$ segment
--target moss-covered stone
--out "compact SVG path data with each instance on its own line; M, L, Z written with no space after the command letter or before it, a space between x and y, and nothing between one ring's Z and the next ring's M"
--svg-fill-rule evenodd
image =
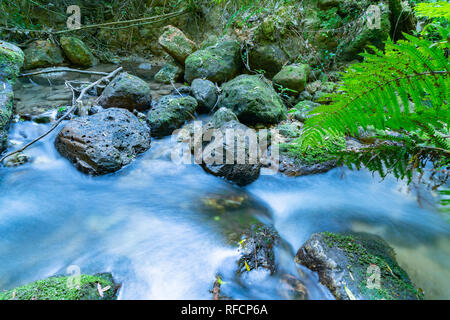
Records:
M214 128L219 128L224 124L227 122L235 120L236 121L238 121L238 118L230 109L223 107L221 108L215 112L211 119L211 122Z
M252 125L255 124L270 124L277 123L286 118L287 112L286 108L272 86L257 75L242 75L222 85L222 98L219 105L230 109L237 115L239 120L243 123Z
M394 250L387 243L377 236L366 234L336 234L328 232L314 234L300 249L296 256L296 261L319 273L319 280L330 289L337 299L392 300L423 299L423 294L415 288L405 271L396 263ZM379 270L379 284L374 285L369 278Z
M78 38L74 37L61 37L60 42L62 48L64 52L67 57L74 65L84 67L90 67L98 63L94 56L90 50L83 41Z
M155 80L158 82L168 84L179 81L182 78L183 74L183 70L182 66L175 62L169 62L164 65L161 69L155 76Z
M295 64L293 65L289 65L282 68L281 71L274 76L273 81L276 85L293 90L298 94L303 91L306 85L311 70L310 69L309 65L305 64Z
M239 42L225 38L220 41L214 46L209 47L203 50L196 51L187 58L185 62L185 79L189 84L195 79L206 79L216 83L222 83L232 79L238 74L241 69L242 63L240 55L240 46Z
M159 39L159 43L167 53L168 53L181 64L184 64L187 57L193 53L196 49L196 44L192 41L186 37L184 33L176 27L169 25L164 28L164 32Z
M23 65L24 61L24 54L22 50L18 47L13 44L0 40L0 81L5 80L14 81L19 74L20 70Z
M25 58L24 61L24 68L27 69L41 68L53 66L61 65L64 61L61 50L58 45L55 44L49 40L37 40L30 44L24 51Z
M268 78L273 78L281 70L283 66L288 60L288 58L284 51L275 43L267 43L258 45L250 49L248 54L249 58L249 64L251 69L264 74Z
M317 145L313 148L309 147L306 148L302 147L299 139L296 139L289 143L280 144L280 153L292 158L298 162L307 165L312 165L331 161L336 160L336 154L344 149L346 145L345 138L332 136L324 139L323 143Z
M295 105L293 109L294 111L290 114L292 118L293 118L299 121L305 122L308 117L308 114L320 105L320 104L308 100L304 100Z
M161 137L169 135L175 130L179 128L188 120L193 118L198 105L197 101L193 97L185 96L172 95L162 97L152 109L148 112L148 122L151 128L151 135L155 137Z
M39 280L11 290L0 293L0 300L116 300L119 287L114 281L111 274L105 272L104 274L88 275L81 275L80 279L79 288L75 285L69 286L69 276L59 276L53 277L43 280ZM99 294L99 289L101 286L103 297Z

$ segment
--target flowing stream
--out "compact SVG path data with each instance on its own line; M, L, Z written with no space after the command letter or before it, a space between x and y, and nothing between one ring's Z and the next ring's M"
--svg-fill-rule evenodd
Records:
M58 129L26 151L33 161L17 168L0 167L0 290L8 289L57 274L66 274L69 266L78 265L82 273L112 272L117 281L122 283L119 299L211 299L211 291L216 273L231 275L236 268L237 249L227 240L256 220L272 223L288 245L277 253L277 262L305 283L311 299L334 299L328 290L318 283L317 275L302 268L299 276L293 260L295 253L314 231L361 231L380 235L395 249L400 266L406 270L415 284L424 290L426 298L450 299L450 224L435 208L436 196L424 190L421 195L429 205L419 206L415 193L408 193L406 185L392 178L384 180L365 171L354 172L339 168L324 174L294 178L281 175L263 175L254 183L244 188L239 188L206 173L198 165L178 165L169 160L173 143L169 137L159 140L153 139L151 149L119 172L101 177L91 177L77 171L69 162L58 154L53 144ZM227 282L234 299L285 299L281 291L273 289L270 277L263 275L257 279L249 279L247 285ZM50 125L27 121L12 124L9 138L18 146L46 131ZM217 203L217 199L244 199L240 207L229 209L218 208L207 204Z

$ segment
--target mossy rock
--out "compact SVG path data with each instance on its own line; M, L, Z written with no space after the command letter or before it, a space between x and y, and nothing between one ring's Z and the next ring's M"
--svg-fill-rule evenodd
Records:
M39 280L11 290L0 293L0 300L116 300L119 287L114 281L112 275L107 273L92 275L81 275L79 287L68 285L72 283L69 276L56 276L43 280ZM99 284L103 290L103 298L99 292Z
M152 109L148 112L148 123L151 128L151 135L155 137L161 137L169 135L173 133L173 131L179 128L188 120L193 118L198 105L197 101L193 97L187 96L171 95L162 97Z
M83 41L78 38L74 37L61 37L60 42L62 48L65 54L72 64L83 67L89 67L93 66L98 62L90 50Z
M284 51L276 44L272 43L258 45L250 49L248 54L249 56L249 65L251 69L255 71L264 73L265 76L270 79L274 77L281 70L283 66L288 60L288 58Z
M18 47L13 44L0 40L0 81L4 80L8 80L14 82L16 77L19 75L20 70L23 65L24 61L24 54L22 50Z
M183 74L183 70L182 66L175 62L169 62L164 65L161 69L155 76L155 81L159 82L160 83L168 84L179 81L182 78Z
M24 61L24 69L29 69L42 68L61 65L64 61L61 50L58 45L55 44L49 40L37 40L30 44L24 51L25 58Z
M230 121L238 121L238 118L230 109L223 107L221 108L215 112L211 119L211 122L214 128L219 128L226 123Z
M307 165L313 165L337 160L336 159L336 154L340 151L344 150L346 146L345 138L343 137L330 136L325 138L323 142L313 147L303 148L298 138L289 143L280 144L280 154L285 155L293 159L300 164Z
M303 100L305 101L301 101L294 106L293 111L294 112L290 113L291 117L299 121L305 122L308 117L308 114L320 105L320 104L314 102L309 100Z
M176 27L169 25L164 28L164 33L160 37L158 41L165 51L181 64L184 64L187 57L193 53L196 49L196 44L192 41L186 37L184 33Z
M272 85L265 81L259 75L242 75L222 85L222 97L218 106L228 108L234 112L242 123L251 125L258 124L274 124L286 119L287 110L280 98L277 94Z
M237 41L225 38L221 40L214 46L209 47L203 50L196 51L187 58L185 62L185 79L189 84L195 79L205 79L220 84L230 80L236 76L240 72L242 65L240 54L240 45Z
M13 112L13 104L14 96L12 88L12 84L10 82L6 82L0 81L0 152L4 151L7 147L8 132L10 120L11 120Z
M282 88L286 88L294 91L297 95L304 90L311 70L309 65L305 64L295 64L293 65L289 65L282 68L280 72L276 74L273 78L273 82L277 85Z
M356 234L336 234L328 232L313 234L310 238L299 250L295 258L296 262L304 265L319 274L319 281L330 289L331 293L339 300L412 300L423 299L423 293L415 288L405 271L396 262L394 250L382 239L378 236L360 233ZM379 271L379 282L374 282L373 274L377 277Z

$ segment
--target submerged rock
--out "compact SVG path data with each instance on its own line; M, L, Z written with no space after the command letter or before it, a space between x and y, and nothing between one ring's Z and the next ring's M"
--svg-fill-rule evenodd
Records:
M168 54L169 54L180 63L184 65L186 58L196 50L196 44L192 41L186 37L184 33L176 27L169 25L164 28L164 32L159 39L159 43Z
M30 158L26 154L19 152L21 153L17 153L7 158L6 161L5 166L8 167L17 167L29 162Z
M60 154L70 160L82 172L95 175L100 175L117 171L124 166L128 164L137 156L150 148L150 131L146 124L142 123L131 113L124 109L111 108L91 116L85 116L68 122L60 132L56 138L55 145Z
M0 293L0 300L116 300L117 298L120 285L116 283L110 273L104 273L92 275L81 275L79 285L68 276L57 276L48 278L43 280L39 280L11 290ZM73 283L73 287L69 286Z
M194 98L198 101L199 107L199 112L209 113L213 109L217 102L218 96L218 91L215 85L210 80L195 79L192 83L191 87L191 91Z
M94 66L97 62L94 56L90 50L83 41L75 37L60 37L60 43L63 50L68 59L75 65L83 67L89 67Z
M148 113L148 122L151 128L151 135L155 137L161 137L169 135L175 130L179 128L188 120L193 118L198 105L197 101L193 97L176 95L168 95L170 96L165 96L158 100L156 104Z
M222 85L222 97L218 106L228 108L234 112L242 123L253 125L254 124L273 124L285 119L288 111L272 86L257 75L242 75Z
M127 109L130 111L136 110L141 111L149 109L151 106L152 99L150 86L143 80L133 75L123 72L113 79L111 83L105 88L98 101L98 104L105 108L122 108Z
M64 61L61 50L58 45L55 44L49 40L38 40L31 43L24 51L25 56L24 69L28 69L43 68L53 66L61 65Z
M378 300L382 299L405 300L423 299L423 295L415 288L405 271L397 264L394 251L387 243L378 236L363 234L346 235L324 232L313 234L310 238L299 250L295 258L296 262L318 272L320 282L329 288L332 294L339 300Z
M209 47L203 50L196 51L187 58L185 64L185 79L189 84L195 79L206 79L218 83L222 83L230 80L238 74L241 68L242 64L240 53L240 46L239 42L225 38L220 41L214 46Z
M155 76L155 81L160 82L158 83L170 84L178 81L182 78L184 69L177 63L175 62L171 62L166 64L165 64L161 69Z

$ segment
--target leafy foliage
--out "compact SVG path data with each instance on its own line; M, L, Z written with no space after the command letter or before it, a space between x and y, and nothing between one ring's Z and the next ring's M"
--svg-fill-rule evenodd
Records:
M372 46L373 54L363 53L364 61L353 65L342 75L342 81L337 92L327 96L331 104L318 107L310 113L310 117L306 122L301 142L305 146L314 146L322 143L324 137L331 135L338 136L344 134L358 137L362 131L377 130L385 131L389 130L400 133L400 137L387 136L383 137L391 143L374 146L360 152L347 153L347 163L356 162L357 166L363 164L385 176L383 166L390 168L398 176L410 175L409 170L423 168L429 160L437 161L439 165L448 165L448 161L442 161L441 157L448 158L450 151L447 134L450 113L448 107L449 76L448 47L448 29L440 28L441 40L436 42L420 37L404 34L405 39L395 43L390 40L386 42L385 53Z
M415 8L415 13L416 11L417 16L422 17L437 18L441 18L450 19L450 3L446 1L440 1L436 3L418 3Z

